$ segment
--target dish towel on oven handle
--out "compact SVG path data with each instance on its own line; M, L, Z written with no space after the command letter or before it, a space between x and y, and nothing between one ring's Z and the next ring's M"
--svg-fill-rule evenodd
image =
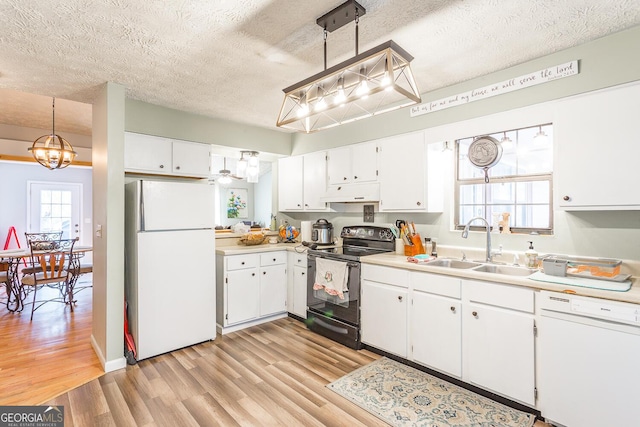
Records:
M315 282L313 286L313 290L324 290L327 294L335 296L342 300L344 299L344 292L348 291L347 285L348 279L348 267L346 262L337 261L320 258L316 258L316 267Z

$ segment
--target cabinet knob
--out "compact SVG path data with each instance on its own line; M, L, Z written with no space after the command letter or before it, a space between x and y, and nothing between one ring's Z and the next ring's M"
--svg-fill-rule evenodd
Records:
M305 207L308 207L310 205L306 204L305 203Z
M301 204L297 204L297 207L301 207Z
M276 258L273 258L273 262L276 262Z
M417 203L417 206L421 206L421 202L419 200Z
M402 296L398 296L398 301L401 302L402 302L403 298Z
M241 265L245 265L245 262L243 261L242 260Z
M358 179L358 177L356 176L354 176L354 179Z
M348 177L343 177L343 181L344 179L346 182L347 178Z
M478 317L478 315L477 311L473 311L472 314L474 317Z
M454 314L456 310L454 306L451 306L450 308L451 312L454 312Z
M176 166L176 170L180 170L180 166Z
M565 195L563 198L564 201L570 201L570 196Z
M301 275L305 275L305 272L301 272Z
M252 273L252 276L255 276L255 273Z
M162 165L159 165L159 168L162 169L164 168L164 165L160 164Z

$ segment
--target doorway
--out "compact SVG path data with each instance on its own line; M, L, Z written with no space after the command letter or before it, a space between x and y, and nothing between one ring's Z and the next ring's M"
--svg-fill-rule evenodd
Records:
M79 183L67 183L28 181L27 232L42 232L63 231L62 239L79 238L79 242L83 243L83 229L81 221L82 215L82 195L83 185Z

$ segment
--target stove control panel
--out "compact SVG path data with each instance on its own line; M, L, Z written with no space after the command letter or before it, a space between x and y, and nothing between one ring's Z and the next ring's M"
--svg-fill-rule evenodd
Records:
M381 241L387 242L394 241L395 237L390 229L385 227L365 226L353 226L349 227L343 227L341 234L341 238L346 238Z

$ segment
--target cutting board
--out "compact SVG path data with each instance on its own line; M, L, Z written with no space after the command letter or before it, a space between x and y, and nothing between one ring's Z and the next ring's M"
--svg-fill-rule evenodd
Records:
M543 272L538 271L527 278L532 280L552 283L589 288L603 290L616 291L623 292L628 291L631 287L631 281L627 280L622 282L616 282L603 280L572 277L563 277L544 274Z

